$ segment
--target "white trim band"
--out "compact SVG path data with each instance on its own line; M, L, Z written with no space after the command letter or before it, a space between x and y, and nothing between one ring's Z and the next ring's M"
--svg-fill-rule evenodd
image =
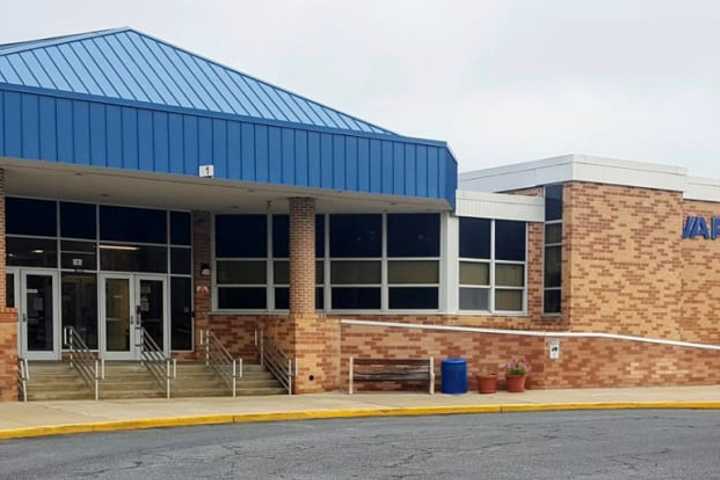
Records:
M468 327L441 325L432 325L365 320L341 319L340 324L367 326L400 328L422 330L431 330L474 333L511 335L550 338L587 338L620 340L663 345L678 347L720 351L720 345L705 344L671 340L598 332L571 332L565 331L561 332L501 329L476 327Z

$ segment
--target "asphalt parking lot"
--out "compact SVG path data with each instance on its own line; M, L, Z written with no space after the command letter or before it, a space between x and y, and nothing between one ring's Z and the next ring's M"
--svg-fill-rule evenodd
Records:
M364 419L266 423L74 435L0 442L0 479L143 478L147 480L162 479L282 478L287 479L398 479L426 478L557 479L567 478L604 479L630 478L635 479L717 478L720 471L720 415L712 411L588 411L580 412L531 413Z

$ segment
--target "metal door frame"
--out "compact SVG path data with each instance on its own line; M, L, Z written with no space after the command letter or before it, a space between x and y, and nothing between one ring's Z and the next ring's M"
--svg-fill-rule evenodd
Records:
M18 352L20 357L29 360L62 360L61 338L60 307L61 307L60 296L59 274L57 270L38 268L9 268L5 271L14 274L15 289L19 324L18 333ZM27 343L27 307L26 303L27 291L27 277L32 275L39 276L48 276L52 278L53 338L53 351L29 351Z

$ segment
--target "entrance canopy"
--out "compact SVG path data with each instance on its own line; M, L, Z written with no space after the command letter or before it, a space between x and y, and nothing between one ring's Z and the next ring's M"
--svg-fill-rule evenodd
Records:
M213 165L213 178L202 180L226 188L269 189L276 194L286 191L288 195L350 194L383 202L404 199L431 207L453 208L457 181L457 163L445 142L405 137L320 104L128 28L123 28L54 38L0 45L0 156L4 164L35 161L33 168L66 167L90 174L97 169L134 178L140 173L180 179L198 178L201 166Z

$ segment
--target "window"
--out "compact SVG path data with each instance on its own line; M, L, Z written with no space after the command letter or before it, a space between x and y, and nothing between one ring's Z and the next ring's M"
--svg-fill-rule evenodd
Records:
M561 314L562 270L562 239L563 225L562 221L563 211L563 185L551 185L545 187L545 214L544 237L544 280L543 311L547 314Z
M272 220L273 258L289 258L289 215L273 215ZM317 214L315 224L315 254L317 258L325 257L325 225L324 216Z
M6 237L6 261L8 266L42 267L53 268L57 268L57 241L53 239L30 238L24 237Z
M167 242L167 211L159 210L102 205L100 209L100 241L164 244Z
M61 240L61 266L63 269L86 270L97 270L97 251L95 242L73 241Z
M74 238L81 239L96 240L97 236L97 206L93 204L74 203L66 202L60 202L60 235L65 238Z
M459 308L466 311L502 312L525 312L526 292L526 255L527 227L525 222L469 218L461 217L459 221L459 290L458 294Z
M191 215L187 212L170 212L170 229L171 243L175 245L181 245L190 246L192 242L191 239Z
M376 214L340 214L330 216L330 256L334 258L344 257L349 258L382 257L382 215Z
M267 257L267 217L263 215L217 215L215 219L215 241L216 257L263 258Z
M440 257L440 216L436 214L387 214L387 247L388 257Z
M53 201L8 197L6 200L6 234L11 235L19 235L57 237L57 204Z
M104 243L99 245L100 253L100 265L102 270L129 272L168 273L168 268L167 247L161 246L136 245L116 244Z

